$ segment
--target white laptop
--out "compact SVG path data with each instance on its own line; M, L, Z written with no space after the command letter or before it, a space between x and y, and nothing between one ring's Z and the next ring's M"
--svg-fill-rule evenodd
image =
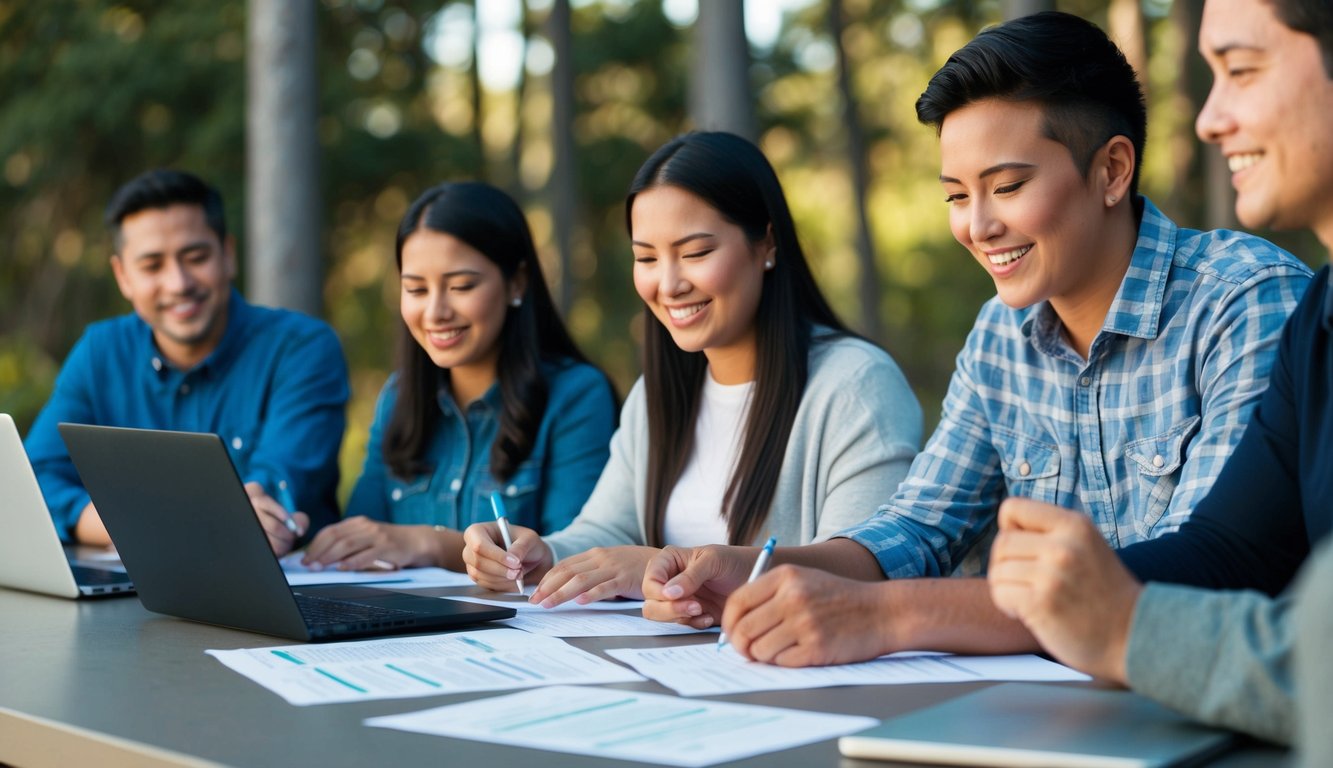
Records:
M125 572L114 567L71 563L59 538L14 422L8 414L0 414L0 533L0 586L72 598L134 593L132 582Z

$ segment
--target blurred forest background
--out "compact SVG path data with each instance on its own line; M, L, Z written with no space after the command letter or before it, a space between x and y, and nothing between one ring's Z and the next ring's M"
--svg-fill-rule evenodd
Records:
M317 234L305 236L314 266L280 280L314 285L318 312L338 329L352 370L354 395L343 453L344 489L358 473L375 396L392 365L390 340L399 326L392 232L410 201L442 179L481 178L511 191L528 213L549 280L578 342L614 377L623 396L638 373L642 314L630 280L631 259L623 224L623 190L646 155L672 136L719 115L758 142L779 172L817 277L846 320L884 345L906 370L933 427L957 350L993 284L949 235L934 133L915 122L913 104L932 72L982 27L1023 12L1051 7L1083 15L1111 32L1140 72L1151 104L1143 190L1183 226L1231 226L1229 190L1215 151L1199 146L1191 126L1210 79L1195 50L1199 0L748 0L743 7L744 34L735 45L718 45L742 14L741 0L433 0L319 0L313 15L314 126L309 133L317 158ZM59 364L88 321L129 310L110 276L101 212L112 189L150 166L175 166L197 173L222 190L242 261L239 285L255 296L253 260L265 245L247 237L247 15L260 0L105 3L80 0L0 0L0 412L12 413L24 431L48 395ZM1274 238L1313 264L1321 251L1305 237Z

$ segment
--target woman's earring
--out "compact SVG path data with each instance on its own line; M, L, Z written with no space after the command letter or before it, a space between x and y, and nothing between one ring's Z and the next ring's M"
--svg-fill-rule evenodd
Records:
M1117 202L1118 198L1113 195L1107 197L1107 205L1113 205Z
M522 305L522 297L515 297L510 302L511 306L517 308Z
M768 269L772 269L774 265L773 261L769 260L765 262L764 266L766 270Z

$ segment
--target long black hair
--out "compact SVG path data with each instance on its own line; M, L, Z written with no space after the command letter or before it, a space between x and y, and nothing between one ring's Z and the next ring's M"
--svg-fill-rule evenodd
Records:
M751 542L767 520L791 429L807 383L812 326L816 324L850 335L822 295L808 268L781 185L771 165L756 146L739 136L721 132L699 132L678 136L656 151L639 170L632 182L626 202L627 229L632 233L632 208L638 193L667 185L692 193L741 229L752 244L771 234L775 250L774 267L763 272L761 294L754 321L756 345L755 381L736 465L722 503L731 545ZM645 306L644 376L649 428L647 481L645 505L648 545L662 546L665 511L671 494L693 450L695 424L707 363L704 352L686 352L675 345L668 331Z
M401 273L403 244L415 232L424 229L451 235L483 254L497 266L507 282L522 269L526 274L526 285L520 306L507 306L504 324L497 340L500 350L497 375L502 399L499 427L490 454L490 473L501 482L507 481L530 454L547 405L549 389L540 364L565 359L588 363L569 335L552 302L537 256L527 221L518 205L504 191L480 182L443 183L426 191L411 205L398 227L395 252L397 266ZM413 337L405 322L400 321L399 336L397 398L382 441L385 461L394 474L405 479L431 470L422 455L442 416L436 399L449 371L437 367Z

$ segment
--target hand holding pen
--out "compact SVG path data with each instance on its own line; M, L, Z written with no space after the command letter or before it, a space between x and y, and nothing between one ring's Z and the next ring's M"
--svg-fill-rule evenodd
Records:
M510 551L513 546L513 541L509 527L504 503L502 498L498 492L492 492L490 500L495 518L501 534L506 552ZM515 582L519 594L523 594L524 590L521 571Z
M762 575L767 569L777 542L776 537L770 536L758 556L746 583L752 583ZM716 650L720 651L729 644L725 632L720 632Z
M295 511L290 491L280 482L274 485L273 490L277 498L271 496L260 483L251 481L245 484L245 489L255 513L261 524L275 554L281 556L292 550L299 536L304 533L308 525L308 517L303 513Z

